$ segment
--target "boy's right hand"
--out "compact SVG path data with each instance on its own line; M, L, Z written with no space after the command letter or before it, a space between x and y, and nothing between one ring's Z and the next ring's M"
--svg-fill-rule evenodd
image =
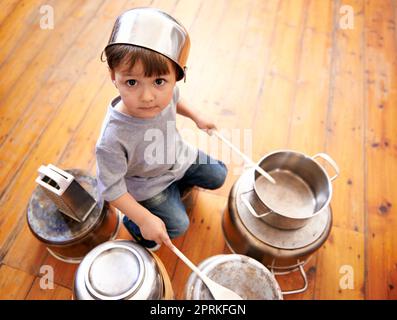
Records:
M150 214L139 227L142 235L145 239L154 241L159 244L165 243L164 244L171 248L173 244L172 243L167 232L166 227L163 221L158 217L152 214Z

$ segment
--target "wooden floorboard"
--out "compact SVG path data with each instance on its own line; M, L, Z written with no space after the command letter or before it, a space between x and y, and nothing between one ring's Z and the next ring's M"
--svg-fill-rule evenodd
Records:
M39 165L52 163L62 168L79 168L95 174L95 145L109 101L118 94L109 78L106 65L99 60L100 53L107 41L115 18L121 12L134 6L153 6L169 12L182 22L189 31L192 43L186 83L178 83L182 96L209 118L255 160L274 150L288 148L312 155L325 151L339 164L340 174L333 183L333 224L329 238L304 267L308 276L308 289L303 293L283 297L287 299L397 299L397 221L396 217L397 135L397 4L395 0L218 0L147 0L23 1L7 0L0 2L0 177L0 299L70 299L77 265L67 264L54 258L31 233L26 223L26 207L36 185L34 181ZM178 127L189 142L214 155L229 159L227 180L223 187L214 191L195 189L189 211L190 229L174 243L196 264L215 254L229 253L221 232L221 219L231 187L245 168L242 160L212 137L202 133L190 135L198 130L191 120L178 116ZM168 248L161 248L158 254L171 278L176 299L182 299L190 271ZM45 4L52 6L56 16L54 30L40 29L40 7ZM284 291L298 288L303 285L299 272L276 277ZM341 5L351 6L354 14L353 29L341 29ZM51 266L54 271L54 289L43 289L41 266ZM345 288L343 281L346 270L353 272L353 287ZM132 239L123 226L118 238ZM330 176L333 168L321 161Z
M397 299L397 249L397 239L396 232L397 228L396 207L397 191L395 178L397 174L397 127L396 123L397 115L397 73L396 8L395 1L386 1L381 3L365 2L365 9L366 16L365 23L366 29L365 38L366 42L365 63L365 84L366 114L365 152L366 164L365 168L366 186L365 190L366 202L366 261L366 272L367 276L366 289L366 296L370 299Z

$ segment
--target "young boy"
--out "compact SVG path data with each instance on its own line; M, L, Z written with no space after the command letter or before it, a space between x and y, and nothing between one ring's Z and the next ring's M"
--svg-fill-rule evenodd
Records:
M105 52L111 78L120 95L111 101L96 147L98 188L100 199L105 200L125 214L123 223L136 241L149 249L156 250L163 242L168 246L172 245L170 238L174 238L184 233L188 227L189 221L185 208L181 201L181 197L186 189L195 186L208 189L218 189L224 182L227 172L225 165L183 141L176 128L176 113L191 118L200 129L207 130L215 129L215 125L183 102L179 97L179 92L176 82L186 77L186 62L190 45L188 33L178 22L166 13L150 8L140 8L127 11L118 17Z

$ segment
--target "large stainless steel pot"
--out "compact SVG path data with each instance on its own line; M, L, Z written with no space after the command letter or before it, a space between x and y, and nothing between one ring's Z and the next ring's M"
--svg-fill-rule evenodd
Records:
M129 10L120 15L117 19L113 28L107 47L117 44L129 44L150 49L159 53L167 57L176 63L179 69L177 76L177 80L183 79L186 75L186 63L190 48L190 39L187 31L181 23L166 13L154 8L143 7Z
M60 212L55 204L44 192L42 188L38 186L34 191L31 197L27 210L27 222L30 229L34 236L40 241L46 244L48 251L56 258L62 261L70 263L79 263L89 251L101 243L114 239L117 235L121 224L121 214L107 203L97 204L91 212L84 222L79 222L67 216ZM94 197L96 196L96 179L84 171L76 169L68 170L84 188L88 192Z
M145 248L131 241L123 240L114 240L101 244L89 252L83 260L76 271L73 290L75 299L80 300L125 300L172 299L173 295L172 289L168 275L158 259Z
M249 256L261 262L276 275L284 275L291 272L299 272L302 277L303 283L302 287L289 290L283 290L283 295L297 293L305 291L308 285L307 278L304 268L316 250L318 250L327 239L331 230L332 224L332 211L330 205L320 213L308 221L306 225L301 228L292 230L288 230L276 228L253 216L242 202L242 194L246 195L247 200L254 210L260 212L264 207L261 201L256 197L253 189L254 179L254 170L251 169L244 172L241 176L234 184L230 192L228 200L228 204L223 214L222 223L222 228L225 240L231 252Z
M281 290L272 273L263 265L257 261L247 256L236 254L228 254L226 255L216 255L202 261L197 267L211 279L220 284L234 291L246 300L282 300ZM193 272L189 277L185 287L185 297L189 300L212 300L213 298L209 290L199 277Z
M259 162L259 166L269 173L276 180L276 184L271 183L257 172L255 172L254 194L264 205L262 210L258 213L250 204L245 193L241 195L241 200L247 207L250 213L254 216L277 228L284 229L297 229L302 227L308 223L308 221L320 213L329 206L332 196L332 182L339 174L339 168L333 159L328 155L324 153L320 153L311 157L299 152L288 150L276 151L264 156ZM315 159L320 158L325 160L332 166L336 173L333 177L329 178L327 172Z

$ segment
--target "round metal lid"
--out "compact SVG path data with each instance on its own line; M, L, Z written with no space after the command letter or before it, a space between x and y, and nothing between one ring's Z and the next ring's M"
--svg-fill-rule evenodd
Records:
M110 246L105 246L94 255L91 259L89 267L85 275L85 285L90 294L95 298L105 300L118 300L131 297L141 287L145 273L145 269L143 261L141 257L137 251L131 247L120 244Z
M99 204L94 208L85 221L81 223L74 220L60 212L54 203L48 197L38 185L33 192L27 210L27 222L32 232L37 238L46 243L57 245L64 245L75 241L87 235L96 225L102 216L102 211L107 209ZM92 195L95 199L97 198L96 185L96 179L85 172L81 170L74 169L66 171L73 175L86 191Z
M322 212L310 219L304 227L294 230L283 230L275 228L269 225L262 220L253 216L249 211L241 200L241 196L243 193L252 206L258 213L267 212L268 210L261 202L256 200L254 188L254 170L250 169L243 173L236 183L237 184L233 194L230 195L235 198L235 207L242 222L248 231L259 240L274 247L282 249L297 249L305 247L313 243L320 238L331 222L331 210L329 206L325 208ZM233 208L228 209L233 211Z
M266 267L257 261L247 256L235 254L230 254L226 255L220 255L214 256L203 261L198 267L212 280L234 291L238 294L245 300L275 300L282 299L282 295L280 287L272 274ZM203 300L210 300L214 298L204 283L199 279L195 273L192 273L187 284L189 298Z

